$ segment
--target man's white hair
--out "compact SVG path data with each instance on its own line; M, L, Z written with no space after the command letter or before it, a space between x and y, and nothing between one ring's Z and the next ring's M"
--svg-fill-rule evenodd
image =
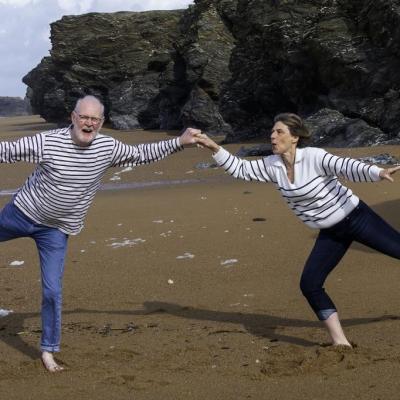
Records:
M90 102L97 103L101 108L101 115L104 115L104 106L102 102L95 96L91 95L87 95L83 97L77 100L77 101L74 109L77 113L79 109L82 102Z

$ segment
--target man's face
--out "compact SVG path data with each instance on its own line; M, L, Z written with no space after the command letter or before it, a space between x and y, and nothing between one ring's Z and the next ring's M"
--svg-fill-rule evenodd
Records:
M73 111L71 115L73 126L71 134L73 142L80 146L89 146L92 141L94 140L104 121L103 114L103 109L100 103L90 100L82 100L79 105L78 108Z

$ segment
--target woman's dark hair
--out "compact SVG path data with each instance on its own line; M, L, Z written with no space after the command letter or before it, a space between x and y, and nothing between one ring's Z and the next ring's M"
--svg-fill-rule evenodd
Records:
M281 122L286 125L289 129L290 133L294 136L300 137L297 146L300 147L304 146L307 143L311 136L311 134L308 129L305 125L301 117L296 114L292 113L283 113L276 115L274 119L274 123Z

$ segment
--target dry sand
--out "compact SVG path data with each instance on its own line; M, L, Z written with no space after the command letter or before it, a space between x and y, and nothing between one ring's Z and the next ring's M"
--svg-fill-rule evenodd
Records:
M39 360L38 344L40 335L40 291L37 255L32 240L22 239L0 244L0 308L15 311L0 320L0 399L305 399L400 399L400 262L355 244L327 280L327 289L337 304L347 335L358 346L352 350L326 347L327 335L301 295L298 284L303 264L317 235L294 217L272 185L238 181L226 176L221 169L195 169L198 162L213 162L207 150L187 149L160 162L115 175L118 170L110 170L103 182L127 186L135 182L157 182L149 187L100 191L94 201L81 234L71 238L65 272L62 351L57 358L68 368L65 372L54 375L45 372ZM400 175L396 183L350 184L357 194L396 227L400 229ZM10 140L52 127L36 117L0 118L0 140ZM33 167L25 164L2 165L0 169L0 190L17 188ZM104 129L124 142L137 143L165 139L169 134L156 132L118 132ZM400 158L399 146L359 149L334 149L334 153L357 156L388 152ZM25 261L21 267L9 266L12 261ZM11 196L0 196L1 207ZM228 149L234 152L240 146L231 144Z

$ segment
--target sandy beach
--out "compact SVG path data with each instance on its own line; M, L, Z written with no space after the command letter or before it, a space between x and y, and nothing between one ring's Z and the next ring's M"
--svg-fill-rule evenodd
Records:
M250 399L319 400L338 399L388 400L400 398L400 262L354 244L336 270L329 276L326 287L338 307L347 336L355 345L354 350L326 347L327 334L310 309L299 289L300 273L317 233L304 225L292 214L273 185L239 181L229 177L219 168L198 168L213 161L208 150L189 148L157 163L130 170L110 169L91 207L81 234L70 237L64 280L62 350L56 358L67 368L65 372L53 375L46 372L41 364L38 346L40 335L40 289L38 259L33 240L23 239L0 243L0 309L14 311L0 320L0 399L145 399L218 399L225 400ZM387 182L348 184L367 204L400 230L400 177L397 173L394 185ZM55 127L36 116L0 118L0 141L11 140ZM0 208L12 197L3 191L19 188L33 168L31 164L0 165ZM135 131L127 133L104 128L103 132L128 143L140 143L171 138L176 132ZM400 145L352 149L329 149L334 153L354 157L388 153L400 159ZM227 150L236 152L242 145L226 145Z

